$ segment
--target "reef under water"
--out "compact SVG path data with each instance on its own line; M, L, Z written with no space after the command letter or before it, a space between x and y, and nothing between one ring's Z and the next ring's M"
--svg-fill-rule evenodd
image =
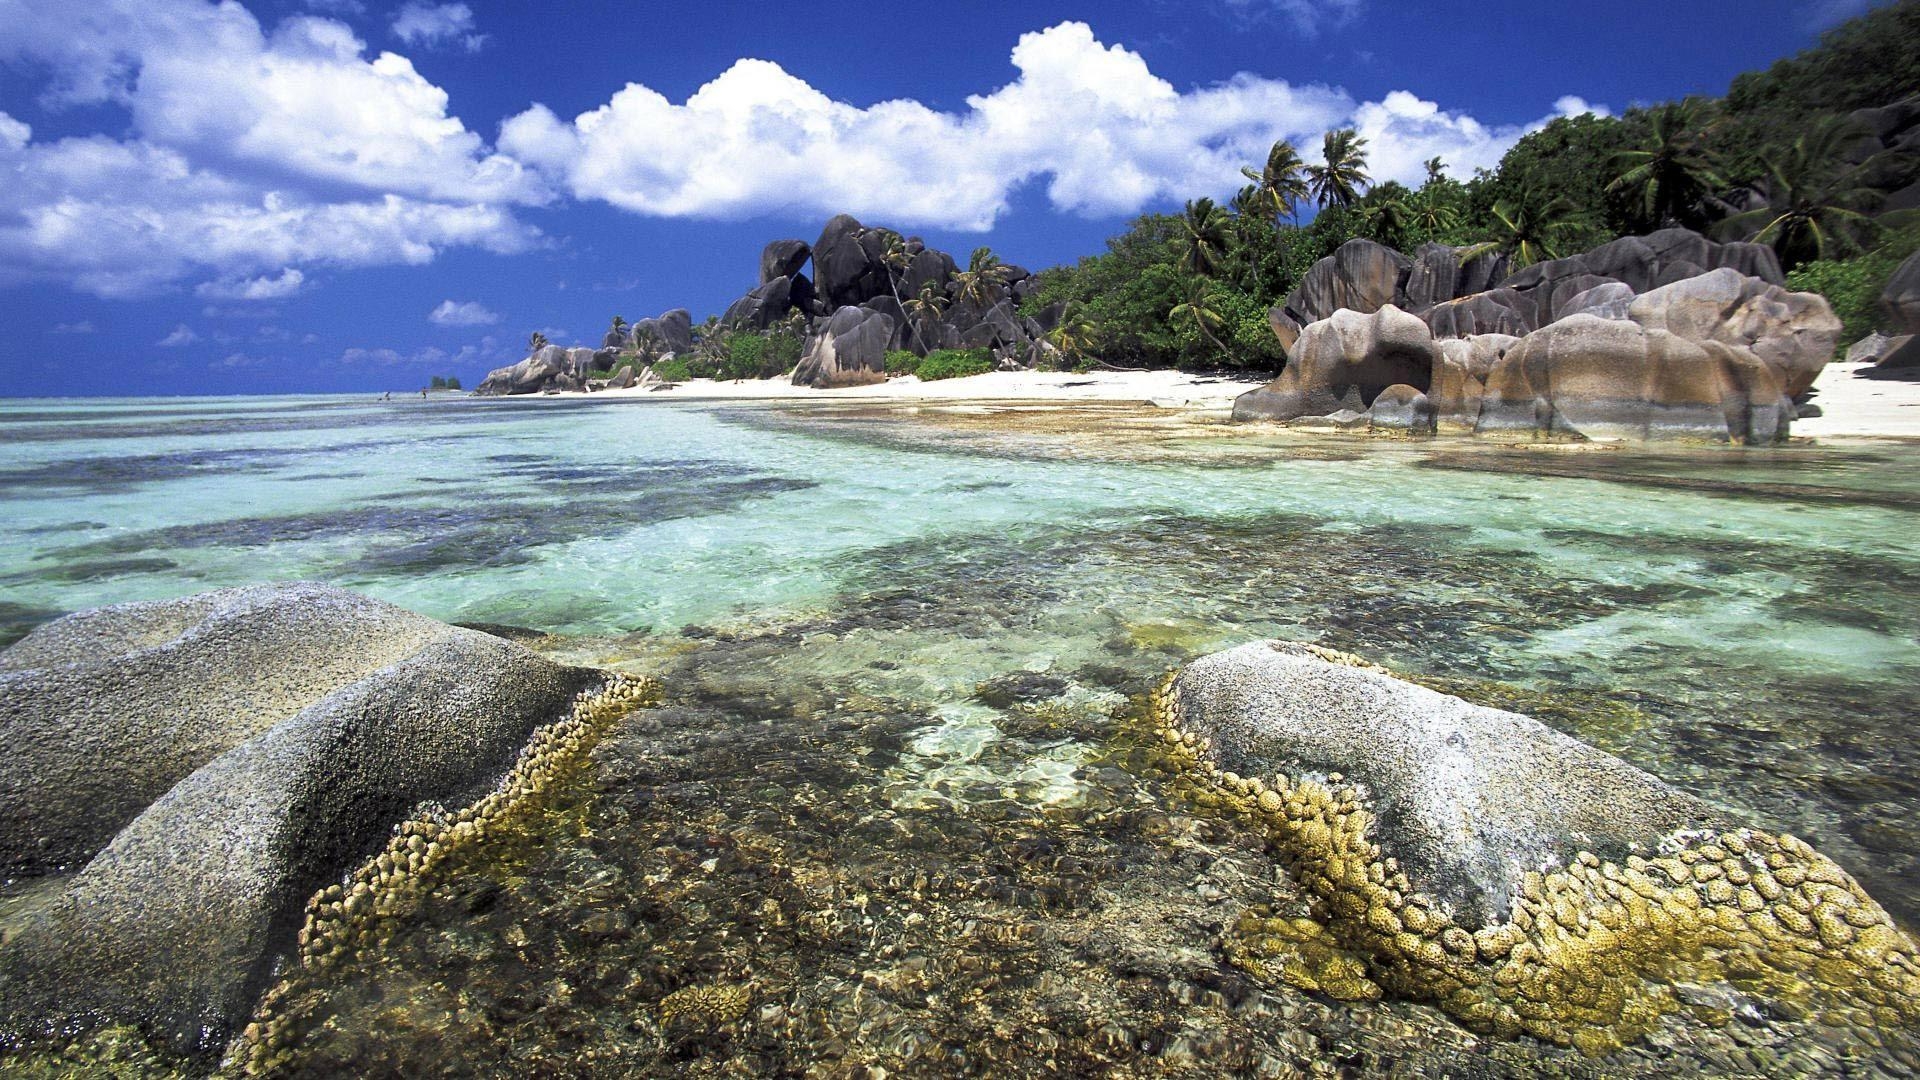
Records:
M1910 1075L1920 1067L1907 1018L1858 1013L1709 961L1643 972L1658 1007L1626 1009L1631 1022L1515 1029L1385 971L1263 819L1214 788L1167 736L1154 696L1168 672L1205 653L1264 637L1316 643L1469 700L1527 713L1828 856L1905 928L1920 919L1920 751L1903 732L1920 707L1920 471L1915 447L1621 455L1596 451L1440 450L1402 442L1264 437L1140 409L1088 413L613 406L494 409L475 403L435 419L432 463L384 445L407 414L342 410L341 452L261 457L224 495L168 458L167 410L142 405L99 451L164 463L149 477L31 505L0 533L15 579L3 616L22 625L72 607L272 576L330 576L442 619L503 624L539 652L646 680L647 694L598 719L534 799L417 880L349 950L313 927L289 966L223 1067L279 1075L1333 1076ZM134 1033L113 1029L0 1065L29 1076L107 1061L131 1076L218 1067L157 1057ZM233 421L232 447L311 445L326 429L276 412ZM361 879L409 867L445 824L404 826ZM54 437L78 423L55 409L35 420L49 460L79 461L94 451ZM112 559L167 559L105 578L73 570ZM352 478L257 488L293 470ZM220 419L188 410L187 429L213 431ZM346 905L355 878L313 906ZM490 488L499 506L462 508Z

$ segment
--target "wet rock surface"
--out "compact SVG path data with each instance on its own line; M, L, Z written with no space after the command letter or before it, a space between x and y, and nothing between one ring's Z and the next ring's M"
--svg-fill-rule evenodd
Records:
M172 602L105 609L53 623L7 651L9 708L36 709L62 726L35 745L9 748L16 808L34 793L83 794L94 773L81 766L34 768L56 752L74 755L103 775L105 763L134 768L120 792L102 792L80 806L38 805L33 835L54 832L114 794L110 815L82 817L76 839L120 818L127 795L161 789L0 947L0 1023L13 1038L108 1021L135 1024L188 1051L217 1047L252 1006L278 958L290 949L296 914L312 891L367 854L407 810L425 799L462 799L500 773L533 729L557 715L598 673L552 663L504 639L448 626L338 589L296 585L251 587ZM93 700L75 686L121 698L122 709ZM29 723L16 715L7 730L19 738Z

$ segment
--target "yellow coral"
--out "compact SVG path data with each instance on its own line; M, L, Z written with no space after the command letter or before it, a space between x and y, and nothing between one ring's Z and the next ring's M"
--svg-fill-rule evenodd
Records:
M540 808L547 794L561 787L578 772L612 723L636 709L657 704L662 692L657 680L614 674L597 690L580 694L567 717L535 731L514 765L493 792L444 819L410 820L399 825L387 846L339 883L331 885L309 898L304 925L298 933L297 965L266 995L236 1046L235 1063L248 1075L272 1074L287 1064L290 1050L302 1033L298 1022L280 1008L300 989L380 938L394 920L412 910L421 896L444 876L451 858L474 844L508 829Z

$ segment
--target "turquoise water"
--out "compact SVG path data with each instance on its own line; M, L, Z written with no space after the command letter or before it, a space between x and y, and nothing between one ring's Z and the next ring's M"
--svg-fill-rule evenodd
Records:
M714 723L859 714L885 746L850 752L872 766L849 791L893 814L1048 813L1119 798L1098 776L1110 714L1169 665L1259 636L1312 640L1523 709L1770 827L1796 832L1845 865L1900 919L1920 923L1920 749L1910 735L1920 687L1920 447L1793 447L1774 452L1540 452L1445 443L1299 440L1114 409L1059 412L851 409L612 402L281 398L6 402L0 417L0 642L64 611L259 580L315 578L350 586L445 620L505 624L557 635L540 646L567 656L666 676L687 709L712 711ZM612 777L640 769L640 742Z

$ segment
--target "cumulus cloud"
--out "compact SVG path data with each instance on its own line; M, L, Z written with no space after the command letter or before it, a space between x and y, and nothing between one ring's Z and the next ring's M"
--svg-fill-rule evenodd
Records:
M268 301L288 298L299 292L305 280L304 274L296 268L286 268L277 276L264 276L247 279L230 279L203 283L195 288L196 295L210 299L233 301Z
M184 347L199 340L199 335L189 328L185 323L177 325L169 334L155 343L157 347L168 348Z
M493 336L487 335L477 343L468 344L453 352L431 345L407 353L388 347L367 348L355 347L344 350L339 361L342 365L357 366L383 366L387 367L444 365L448 366L478 363L506 363L518 357L510 357Z
M499 323L501 317L477 301L457 302L447 299L429 313L428 319L436 325L452 327L464 327Z
M1375 179L1418 182L1424 159L1439 155L1456 167L1492 166L1529 125L1490 126L1402 91L1364 104L1338 88L1239 74L1221 83L1182 91L1153 73L1138 52L1100 42L1086 24L1069 22L1022 36L1010 55L1018 77L990 93L970 96L963 112L941 112L907 99L860 107L833 99L769 61L743 59L678 105L645 85L629 84L604 105L566 121L538 103L502 124L498 148L545 173L572 194L647 215L732 219L774 212L871 216L902 225L985 231L1007 210L1016 187L1040 180L1056 209L1092 216L1129 215L1156 201L1233 192L1243 183L1239 167L1263 160L1274 139L1292 138L1310 158L1325 129L1352 124L1370 139Z
M234 370L259 367L274 363L272 358L257 356L241 352L234 352L221 359L211 362L209 368L217 370Z
M0 110L0 151L17 151L25 146L31 139L31 126Z
M477 33L472 10L464 3L431 4L416 0L410 0L396 14L391 26L393 34L406 44L427 47L457 47L469 52L478 52L483 46L487 36Z
M103 296L139 296L196 275L240 277L312 262L349 266L423 262L448 245L522 251L536 234L511 209L550 200L539 178L492 149L448 112L448 96L395 53L370 56L343 23L301 14L267 31L240 4L188 0L10 0L0 21L0 59L46 75L42 101L50 106L108 103L127 110L127 136L77 136L35 144L30 127L0 113L0 169L10 180L0 197L0 283L25 277L54 278Z
M58 323L51 328L50 332L57 335L89 335L97 332L95 325L91 321L85 320L72 323Z

